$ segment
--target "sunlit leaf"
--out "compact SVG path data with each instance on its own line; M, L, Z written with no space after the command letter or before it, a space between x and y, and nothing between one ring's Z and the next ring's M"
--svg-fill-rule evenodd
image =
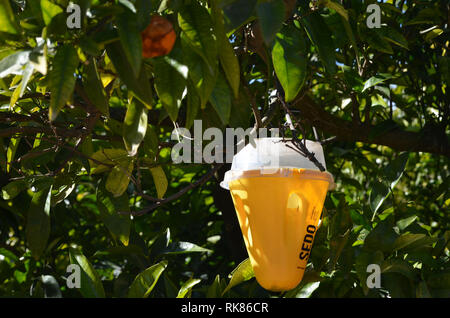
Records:
M201 279L196 279L192 278L190 279L184 283L180 289L176 298L184 298L188 296L194 286L201 282Z
M128 105L127 110L124 121L123 128L123 137L126 148L130 156L134 156L137 152L139 145L143 141L146 134L148 123L148 109L140 101L136 100L132 100Z
M120 196L127 190L130 180L134 165L132 160L130 159L126 165L119 164L114 166L111 171L110 171L106 180L105 188L116 197Z
M129 298L147 298L153 289L162 273L166 269L168 262L166 261L162 261L148 268L144 271L137 275L135 279L131 285L128 294Z
M158 167L151 168L150 171L151 173L156 187L158 198L163 198L168 186L168 181L164 171L161 166L156 166Z
M222 293L223 294L224 294L229 290L235 286L250 279L254 277L254 274L252 266L249 258L247 258L238 265L232 272L230 281L225 289Z
M49 25L53 18L54 17L59 14L63 12L62 8L55 4L49 0L40 0L41 7L42 13L43 18L46 25Z
M0 0L0 32L3 32L13 34L18 34L19 32L19 28L17 23L15 19L15 14L14 14L10 5L10 1L8 0Z
M305 82L307 70L306 46L302 34L294 27L287 27L277 34L272 50L272 59L275 71L280 83L284 90L286 103L292 101L297 95Z

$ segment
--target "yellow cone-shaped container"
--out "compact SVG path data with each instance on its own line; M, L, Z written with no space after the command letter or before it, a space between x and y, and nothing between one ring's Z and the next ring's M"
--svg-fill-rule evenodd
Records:
M320 224L322 209L327 192L334 184L331 174L312 169L289 167L273 167L261 167L257 169L246 170L232 169L232 176L228 175L227 185L231 193L239 222L252 266L258 283L266 289L274 291L282 291L291 289L297 286L302 279L312 247L315 234ZM251 157L255 160L257 154ZM243 160L242 155L237 159ZM279 161L278 164L287 164ZM297 165L306 165L301 163Z

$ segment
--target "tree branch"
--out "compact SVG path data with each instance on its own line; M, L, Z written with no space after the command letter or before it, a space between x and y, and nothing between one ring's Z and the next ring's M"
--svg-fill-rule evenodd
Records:
M445 132L438 129L424 129L420 132L412 132L403 130L399 128L392 129L374 137L369 134L376 128L373 125L355 126L351 122L332 115L327 112L308 96L305 95L295 99L291 106L301 110L302 118L308 121L312 125L328 133L336 136L338 140L351 141L357 141L374 144L387 146L397 151L427 152L450 157L450 142L449 137L445 135Z
M223 166L223 164L216 164L211 170L196 181L178 192L164 199L159 200L153 204L142 210L131 213L131 215L135 216L139 216L144 215L165 204L169 202L173 201L177 199L186 193L190 190L196 187L201 185L211 178L215 173L215 172ZM117 212L120 214L130 214L129 212Z

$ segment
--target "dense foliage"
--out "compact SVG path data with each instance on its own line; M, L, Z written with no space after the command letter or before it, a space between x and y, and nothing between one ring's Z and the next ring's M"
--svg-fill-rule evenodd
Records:
M450 297L449 243L450 125L448 1L380 1L381 28L369 28L367 6L377 1L201 0L74 0L80 11L66 0L0 0L0 187L0 296L25 297L199 297L309 297ZM173 127L192 128L195 119L201 119L203 127L279 127L287 137L293 133L284 126L286 112L296 124L298 137L323 140L328 171L333 174L338 187L326 198L323 223L316 236L305 277L296 289L283 293L270 293L259 286L248 266L247 256L229 193L218 185L228 164L173 164L170 156ZM142 32L155 14L171 22L177 38L168 56L142 58ZM369 289L366 284L368 263L381 265L381 288ZM67 287L68 264L79 264L82 270L81 289ZM80 28L75 27L80 12Z

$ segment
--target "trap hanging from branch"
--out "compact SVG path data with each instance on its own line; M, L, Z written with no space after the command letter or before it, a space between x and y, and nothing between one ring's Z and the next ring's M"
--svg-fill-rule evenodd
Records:
M299 139L298 135L299 135L298 131L292 121L292 114L287 104L284 100L284 97L277 91L277 96L285 111L285 118L286 122L284 126L290 129L293 138L288 140L293 144L291 145L285 145L292 149L301 155L307 158L323 173L326 169L322 164L316 157L314 152L309 151L306 145L306 134L303 128L302 128L298 122L297 124L302 131L302 139ZM315 137L317 142L318 137L315 128L313 127ZM283 135L283 142L289 141L284 138L284 132Z

